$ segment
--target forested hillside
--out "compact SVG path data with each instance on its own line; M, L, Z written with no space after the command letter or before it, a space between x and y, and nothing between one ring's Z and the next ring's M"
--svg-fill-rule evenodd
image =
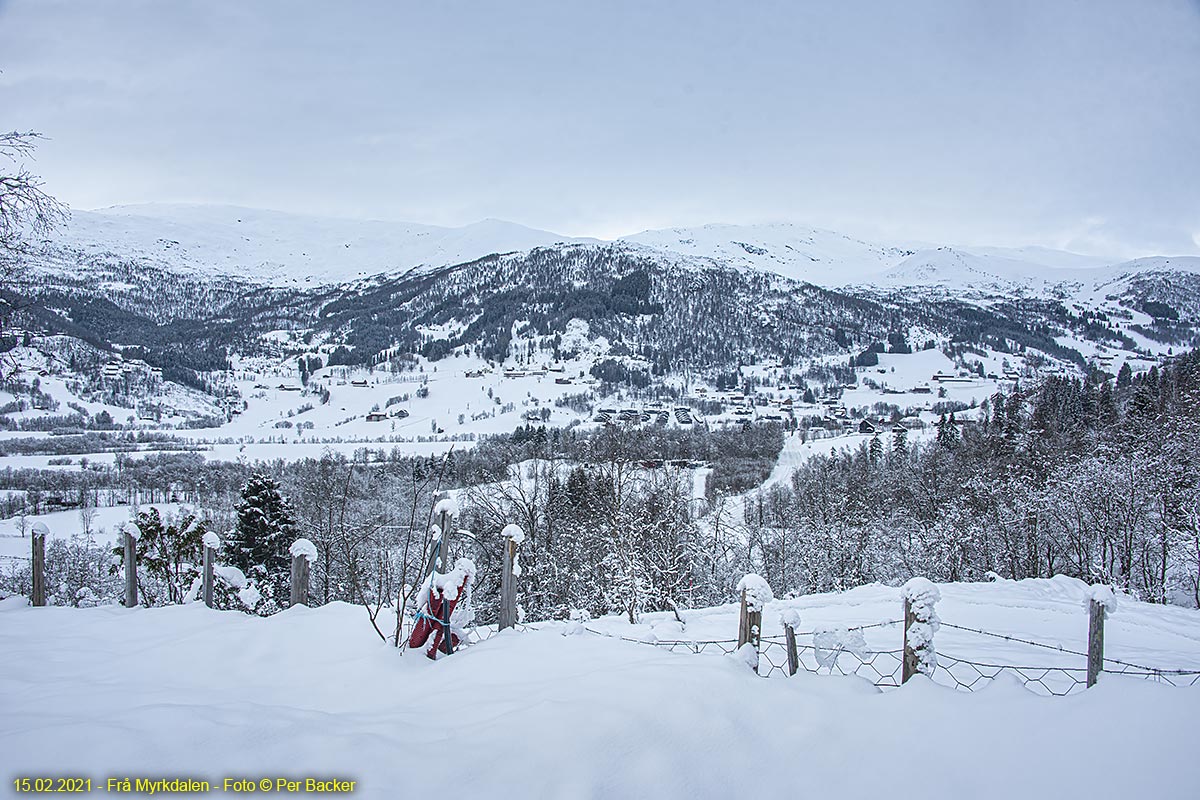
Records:
M1093 582L1112 583L1151 601L1200 602L1200 355L1195 350L1134 378L1124 369L1115 381L1094 375L1085 380L1052 376L1037 385L992 397L975 422L942 417L935 440L909 444L903 431L878 436L856 450L815 457L796 472L791 485L761 493L748 505L747 522L773 584L804 591L840 589L871 581L893 582L918 573L940 580L984 580L990 572L1011 578L1071 575Z

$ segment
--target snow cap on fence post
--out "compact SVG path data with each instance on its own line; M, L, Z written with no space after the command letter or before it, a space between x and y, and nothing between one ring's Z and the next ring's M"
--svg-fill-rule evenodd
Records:
M1110 586L1102 584L1094 584L1090 588L1083 602L1084 609L1090 612L1093 602L1102 607L1105 619L1117 612L1118 606L1116 595Z
M779 615L779 620L782 625L797 630L801 624L801 617L800 613L797 609L789 608L782 611Z
M905 640L902 683L917 673L932 677L937 665L934 636L941 623L935 611L935 605L940 599L940 592L932 582L922 577L914 577L905 584L901 591L905 608Z
M458 505L456 499L452 496L448 495L438 500L433 509L433 516L438 519L443 514L453 517L458 515Z
M736 588L739 593L744 592L746 597L747 610L760 612L764 609L765 605L774 599L772 590L767 581L757 574L751 573L744 576L738 583Z
M213 531L207 531L202 537L203 546L215 550L219 550L222 546L222 542L218 534Z
M315 562L318 557L318 552L315 544L308 539L303 537L296 540L289 548L289 553L293 558L303 556L311 563Z
M515 543L519 545L525 540L525 534L522 528L515 524L510 523L503 528L501 532L501 538L510 539Z

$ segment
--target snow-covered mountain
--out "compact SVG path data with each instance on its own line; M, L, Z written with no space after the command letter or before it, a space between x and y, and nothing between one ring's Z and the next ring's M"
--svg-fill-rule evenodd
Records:
M215 277L233 277L274 285L347 283L368 276L464 263L489 254L519 251L576 240L498 220L487 220L457 228L405 223L328 218L227 206L169 204L122 206L93 211L75 211L53 241L58 247L82 254L111 254L126 259L146 260L160 267Z
M681 256L712 259L731 266L755 269L823 286L834 286L870 282L912 254L910 249L870 243L839 233L789 224L751 225L747 226L713 224L697 227L652 230L625 237L622 241Z
M718 224L644 231L609 242L569 237L494 219L455 228L412 223L329 218L228 206L163 204L113 207L96 211L76 211L51 242L51 257L41 264L44 271L75 276L87 261L146 263L169 272L234 279L282 287L344 284L374 276L400 274L462 264L489 255L582 244L619 244L654 259L679 264L710 264L769 273L827 288L920 286L996 291L1031 290L1038 293L1064 285L1093 290L1125 276L1149 272L1196 272L1196 257L1150 257L1127 262L1038 247L1012 248L871 242L836 232L791 224L737 225Z
M104 369L158 370L153 377L221 399L240 356L266 359L254 369L298 375L300 362L348 369L433 370L442 359L469 359L471 373L503 365L521 373L542 357L579 377L639 386L701 375L714 384L733 382L750 364L775 363L797 370L795 380L822 386L855 384L855 369L872 369L879 355L940 348L947 361L937 367L991 379L1016 370L1084 370L1092 359L1106 370L1200 344L1200 257L1151 257L1120 263L1041 248L887 245L795 225L715 225L644 232L615 241L577 240L494 220L460 228L320 218L228 207L140 206L76 213L33 266L19 328L39 334L26 365L65 382L60 407L108 402L115 418L160 399L148 391L114 392ZM32 407L51 404L30 385L21 396ZM913 389L917 380L904 371L888 392ZM253 381L236 391L243 398L265 390ZM463 406L452 418L478 417L479 409ZM877 366L868 377L878 385L889 380Z

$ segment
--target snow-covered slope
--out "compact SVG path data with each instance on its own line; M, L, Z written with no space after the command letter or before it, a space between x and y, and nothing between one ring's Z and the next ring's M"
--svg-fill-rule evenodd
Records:
M87 253L112 253L128 258L146 259L164 267L216 276L232 276L273 284L346 282L372 275L462 263L493 253L521 251L572 239L498 220L487 220L457 229L401 222L363 221L316 217L227 206L183 205L134 205L91 211L76 211L54 240L62 246Z
M46 269L74 272L83 256L142 260L165 269L209 276L228 276L277 285L317 285L349 282L371 276L459 264L495 253L522 252L538 247L598 241L574 238L498 220L487 220L455 229L402 222L345 220L226 206L164 204L114 207L97 211L77 211L52 240L57 254L45 263ZM872 242L830 231L783 223L758 225L717 224L645 231L616 240L657 258L712 263L771 273L823 286L929 286L994 289L1023 288L1038 291L1064 284L1094 287L1126 275L1148 271L1200 271L1198 257L1152 257L1124 263L1040 247L1009 248Z
M747 226L712 224L706 226L644 231L622 240L673 254L714 259L726 264L776 273L790 278L828 286L870 281L907 257L912 251L901 248L868 243L839 233L789 224L753 225Z
M917 251L874 279L877 284L893 286L940 286L948 288L1027 289L1041 289L1069 283L1092 283L1107 278L1105 262L1084 265L1071 257L1075 254L1050 252L1049 257L1043 252L1023 256L1022 251L987 248L977 251L959 247L941 247Z
M354 780L353 796L365 798L456 796L563 798L723 798L746 795L788 796L808 787L843 798L1074 798L1184 797L1194 792L1194 735L1200 690L1104 674L1098 686L1068 698L1036 697L1010 676L969 695L916 678L900 690L878 693L866 680L801 673L791 678L761 679L728 656L675 652L572 630L561 623L526 632L506 632L437 662L400 653L378 639L361 608L339 603L314 609L299 607L265 619L191 605L152 609L27 607L21 597L0 602L0 636L6 656L0 675L0 751L14 776L67 775L91 778L96 791L111 777L186 777L209 781L219 794L226 778ZM1037 582L943 586L942 616L958 624L1079 646L1087 627L1076 588ZM1200 619L1195 611L1123 602L1108 627L1107 647L1124 648L1129 637L1153 651L1141 657L1195 662ZM896 617L899 590L865 586L842 595L808 597L796 603L805 624L852 624ZM697 636L730 637L737 627L731 607L689 613ZM1031 658L1028 650L996 639L985 653L1001 664ZM606 618L594 626L619 633L630 627ZM763 614L773 625L782 605L775 602ZM1111 759L1112 769L1096 765L1098 752ZM937 638L950 646L952 633L943 628Z

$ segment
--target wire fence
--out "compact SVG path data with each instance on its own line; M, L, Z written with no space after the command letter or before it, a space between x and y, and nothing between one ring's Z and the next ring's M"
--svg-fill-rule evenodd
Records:
M977 634L1056 652L1083 660L1078 666L1017 664L1002 664L963 657L940 651L936 655L936 668L931 678L935 683L966 692L980 690L1001 676L1010 676L1034 693L1047 696L1065 696L1087 687L1086 654L1060 646L943 622L941 627ZM829 631L796 631L796 669L819 675L860 676L881 689L897 689L902 683L904 649L879 649L846 644L822 645L820 637ZM1168 669L1137 664L1113 658L1104 658L1104 672L1141 678L1174 686L1200 686L1200 669ZM691 654L730 655L737 650L738 640L650 640L617 635L585 627L590 634ZM790 676L787 640L782 636L769 636L760 639L758 676L769 678ZM842 629L836 633L849 633L902 625L902 619ZM802 642L806 636L811 643Z

